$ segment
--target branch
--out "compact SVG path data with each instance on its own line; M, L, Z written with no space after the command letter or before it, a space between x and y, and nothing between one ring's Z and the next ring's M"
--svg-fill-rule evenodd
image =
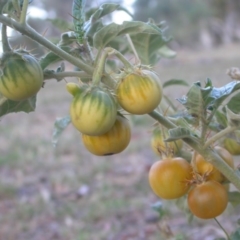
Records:
M35 41L48 49L53 52L60 57L71 63L75 66L79 67L79 68L87 73L92 75L93 71L93 68L89 66L79 59L74 57L61 49L43 37L39 34L32 28L26 25L23 25L9 18L2 15L0 15L0 22L18 31L24 35Z
M187 138L183 138L182 140L195 150L201 155L209 162L215 166L227 179L233 183L238 190L240 190L240 178L234 170L230 167L228 165L217 153L213 151L210 147L206 148L201 147L199 144L191 139ZM166 118L156 111L152 112L148 114L164 126L169 129L175 128L178 127Z

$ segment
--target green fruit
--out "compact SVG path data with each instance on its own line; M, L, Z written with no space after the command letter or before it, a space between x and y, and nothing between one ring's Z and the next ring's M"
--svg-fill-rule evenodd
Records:
M39 91L42 86L43 82L43 72L41 67L38 62L33 56L26 54L21 55L14 53L3 59L2 65L2 74L0 77L0 91L2 95L11 100L18 101L24 100L34 95Z
M77 94L75 95L70 107L70 112L71 120L73 124L81 133L92 136L96 136L104 134L112 128L115 122L117 113L117 106L115 100L112 95L108 92L98 87L90 87L82 86Z
M233 155L240 155L240 145L236 140L229 138L225 138L224 141L224 147Z
M154 73L148 70L139 70L128 74L121 79L118 84L116 91L117 98L120 105L123 109L130 113L135 114L145 114L149 113L155 109L159 105L162 98L162 87L158 76Z
M169 142L164 142L164 137L166 138L169 136L167 131L164 132L164 136L161 130L158 128L157 128L153 130L153 132L151 140L151 146L153 150L157 155L162 156L162 154L167 155L173 155L179 151L182 148L183 144L182 140L180 139L175 141Z

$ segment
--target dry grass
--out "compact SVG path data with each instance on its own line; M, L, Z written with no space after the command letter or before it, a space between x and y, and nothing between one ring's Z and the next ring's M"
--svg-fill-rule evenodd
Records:
M147 177L149 167L157 158L151 150L149 144L151 126L153 122L148 116L131 118L133 127L132 141L128 149L119 155L104 157L96 157L87 152L83 147L79 135L72 126L69 126L63 134L56 149L51 146L51 135L55 118L67 115L71 97L65 90L65 82L49 81L39 95L38 100L38 106L36 112L28 114L21 113L8 115L2 118L0 124L0 240L67 240L132 240L187 239L192 240L213 239L217 237L225 237L213 220L203 221L196 219L189 225L183 213L173 203L163 201L165 216L159 221L157 214L151 209L150 205L158 200L149 188ZM239 50L240 46L229 46L224 48L201 52L193 51L181 51L175 60L163 60L156 69L159 73L163 81L173 78L184 79L190 83L196 81L204 82L207 77L211 78L216 86L220 86L231 80L225 73L227 68L234 66L239 66L240 60ZM240 209L233 209L230 205L226 211L219 219L227 230L231 232L235 228ZM167 93L174 98L178 97L185 93L186 88L171 88L167 89Z

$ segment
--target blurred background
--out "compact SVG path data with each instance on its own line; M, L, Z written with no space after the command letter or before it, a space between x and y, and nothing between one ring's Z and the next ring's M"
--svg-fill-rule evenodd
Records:
M128 116L132 125L132 139L128 148L118 155L102 157L93 156L84 149L79 133L71 125L65 130L56 148L52 146L51 140L55 119L68 115L71 97L65 90L66 81L76 81L76 79L68 79L64 81L48 80L38 95L37 109L34 113L26 114L22 113L6 115L0 119L0 240L131 240L159 240L163 239L194 240L212 240L226 236L213 220L204 221L195 218L189 223L184 202L166 201L157 198L152 192L148 184L148 169L157 158L150 148L151 129L154 122L147 116ZM157 22L166 21L168 28L167 33L174 38L169 46L178 53L175 59L163 59L154 67L163 82L172 79L183 79L189 82L205 81L208 76L216 86L221 86L232 80L225 74L227 69L234 66L239 68L240 58L240 0L160 0L137 0L128 1L108 1L120 4L131 12L134 20L147 21L149 17ZM62 31L68 31L70 25L66 24L59 25L55 18L72 22L71 11L72 0L33 1L29 9L29 24L53 42L58 39ZM218 219L230 234L237 227L237 221L240 215L240 208L229 205L226 211ZM25 46L38 56L42 56L46 50L11 30L11 43L13 47ZM180 107L176 100L187 92L187 88L168 87L165 92L179 109ZM125 20L132 20L124 11L120 11L104 20L119 23ZM100 6L104 1L87 1L87 8ZM150 206L157 202L162 206L160 215ZM238 158L235 165L239 164Z

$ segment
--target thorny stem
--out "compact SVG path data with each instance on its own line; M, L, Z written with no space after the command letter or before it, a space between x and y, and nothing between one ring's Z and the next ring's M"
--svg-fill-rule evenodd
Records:
M217 133L209 139L206 142L204 146L204 148L206 148L210 146L215 142L226 135L236 130L238 128L234 126L228 126L228 127Z
M127 39L135 56L136 60L136 64L138 65L142 62L141 61L139 57L135 47L133 43L129 34L126 34Z
M7 27L4 23L2 26L1 32L2 36L2 45L3 51L4 53L9 52L12 50L9 44L8 38L7 35Z
M214 219L220 228L222 229L225 234L227 238L227 240L231 240L231 239L228 233L227 232L216 218L214 218Z
M230 167L228 165L218 154L209 147L205 148L201 147L201 146L197 140L196 141L192 139L188 138L181 139L185 142L196 151L203 156L206 160L212 164L221 172L225 175L227 179L233 183L238 190L240 190L240 178L234 170ZM178 127L166 118L156 111L152 111L154 112L149 113L149 115L167 128L172 129Z
M29 0L24 0L23 3L21 14L20 19L20 24L21 24L25 25L26 23L27 10L28 8Z
M33 29L27 25L23 25L13 20L2 15L0 15L0 22L16 30L25 35L31 39L42 45L60 57L71 63L75 66L79 67L82 70L89 74L93 74L93 67L89 66L79 59L74 57L58 47L43 37L39 34Z

